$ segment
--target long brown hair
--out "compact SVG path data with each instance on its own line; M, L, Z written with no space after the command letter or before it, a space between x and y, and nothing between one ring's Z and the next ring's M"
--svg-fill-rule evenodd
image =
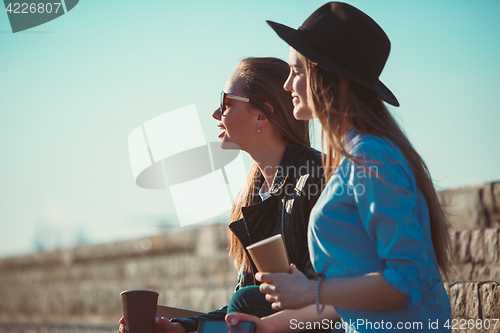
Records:
M323 128L322 137L326 143L326 152L324 148L323 160L326 180L331 177L339 165L342 155L360 167L360 159L348 153L342 142L346 137L346 133L351 125L362 133L381 137L393 143L401 150L413 173L418 187L423 192L428 205L433 246L440 269L446 278L449 267L450 249L450 238L447 228L446 217L437 196L429 170L423 160L413 147L381 99L375 93L358 83L323 68L300 55L299 57L305 65L308 76L308 93L312 99L316 114Z
M242 60L236 65L236 72L245 82L243 89L243 96L249 98L253 107L263 112L270 122L277 130L281 138L287 145L309 147L310 143L309 132L309 122L296 120L293 115L293 106L290 92L283 90L283 84L288 76L289 68L287 63L280 59L267 57L263 58L249 57ZM256 163L253 163L248 174L245 184L240 190L233 204L230 220L232 222L242 218L241 207L253 204L255 197L258 193L261 173ZM230 229L229 236L229 245L230 253L237 268L251 271L251 265L244 248ZM265 104L268 103L273 107L273 111Z

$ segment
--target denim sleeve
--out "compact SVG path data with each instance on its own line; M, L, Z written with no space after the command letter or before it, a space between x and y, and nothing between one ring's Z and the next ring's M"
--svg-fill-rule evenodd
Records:
M380 145L369 149L361 149L356 155L365 159L359 164L367 169L352 164L349 182L353 189L354 200L356 201L363 226L376 246L379 257L385 261L387 268L382 272L385 279L398 290L407 296L410 306L417 305L422 302L424 282L430 275L434 268L427 254L432 250L432 244L427 244L423 237L421 223L429 223L429 219L420 222L415 215L417 190L412 172L403 157L393 147ZM427 210L426 202L418 202L424 205Z

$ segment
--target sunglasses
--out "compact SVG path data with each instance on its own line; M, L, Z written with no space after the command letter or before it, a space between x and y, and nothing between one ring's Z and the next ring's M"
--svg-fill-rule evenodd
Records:
M230 99L233 99L249 103L250 101L250 99L245 97L242 97L225 93L224 91L221 92L220 101L220 106L221 116L223 116L226 109L226 104L229 102L226 100Z

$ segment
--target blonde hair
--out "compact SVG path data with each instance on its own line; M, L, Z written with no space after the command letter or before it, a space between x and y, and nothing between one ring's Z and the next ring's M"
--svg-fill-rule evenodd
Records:
M331 177L339 165L342 156L349 159L359 166L360 159L349 154L342 143L351 125L362 133L381 137L393 143L401 150L413 173L418 187L424 195L428 205L433 246L440 269L446 278L449 267L450 249L450 238L447 228L446 218L434 187L432 179L426 164L413 147L379 96L367 88L356 82L349 80L345 77L327 70L299 54L299 58L304 63L308 76L308 93L312 99L316 114L323 128L322 137L326 142L326 152L324 148L323 161L326 181Z
M310 147L309 130L309 122L296 120L293 115L293 106L290 92L283 90L283 84L288 76L289 68L288 63L276 58L262 58L250 57L242 60L236 65L236 72L245 82L243 89L244 96L250 99L253 108L260 110L268 118L270 123L276 128L282 140L290 146ZM253 204L258 193L261 174L257 164L253 163L247 177L244 185L239 192L233 204L230 220L232 222L242 218L241 207ZM250 261L246 254L245 250L234 233L229 230L229 244L230 254L237 268L251 271ZM272 107L273 111L264 103L269 103Z

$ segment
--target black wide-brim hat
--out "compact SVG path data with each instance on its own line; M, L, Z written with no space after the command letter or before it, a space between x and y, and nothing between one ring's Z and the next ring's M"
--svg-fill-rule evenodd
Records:
M399 106L399 102L389 89L378 79L384 67L390 52L390 40L379 25L370 17L356 8L348 4L340 2L330 2L317 9L297 30L272 21L266 21L282 39L302 55L320 66L361 84L370 89L388 103L395 106Z

